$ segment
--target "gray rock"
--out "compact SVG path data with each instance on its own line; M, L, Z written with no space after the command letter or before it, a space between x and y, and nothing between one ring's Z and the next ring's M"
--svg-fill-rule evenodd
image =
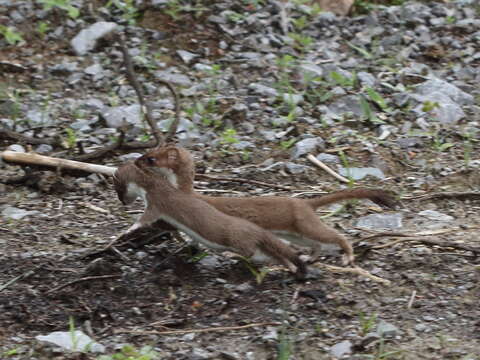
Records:
M283 93L282 96L284 102L290 105L297 105L303 102L304 101L304 97L300 94Z
M419 332L423 332L427 330L428 328L429 327L425 324L421 323L420 324L416 324L414 328L415 328L415 330Z
M113 107L109 107L105 108L101 111L101 115L105 120L108 127L113 128L119 128L128 124L138 125L142 123L142 118L141 107L137 104L133 104L133 105Z
M99 110L105 107L104 103L99 99L94 98L90 98L81 102L80 106L83 108L88 109L95 110Z
M425 102L430 102L439 105L433 109L429 111L430 118L438 120L441 124L451 124L457 122L465 116L465 114L461 107L456 103L451 100L451 98L444 94L439 92L434 92L426 95L414 94L410 97L416 100L420 103L414 110L417 114L421 116L425 115L424 106Z
M316 65L312 63L304 63L299 66L299 68L303 74L307 74L307 76L312 77L322 77L323 75L323 69L317 65Z
M362 71L357 74L357 77L361 84L364 86L374 87L376 83L376 79L372 74Z
M185 87L188 87L192 85L192 81L189 78L189 77L183 74L172 73L172 72L161 70L163 71L155 71L154 74L155 77L172 83L173 84Z
M291 158L294 160L298 158L303 155L320 150L324 150L325 146L325 143L323 139L319 137L309 138L300 141L295 144L293 149L291 153Z
M249 85L249 89L256 94L266 97L272 97L276 98L278 95L278 93L276 89L257 83L253 83Z
M285 162L285 167L288 173L293 174L300 174L305 172L309 167L305 165L298 164L291 162L287 162L286 164Z
M98 40L116 29L117 24L112 22L106 22L102 21L91 25L87 28L80 31L71 41L71 45L78 56L83 56L95 47Z
M2 210L2 215L5 219L20 220L27 216L35 215L40 213L39 211L33 210L29 211L10 206L9 206Z
M367 176L373 176L380 179L384 179L385 177L381 169L371 167L359 168L349 168L339 167L339 173L343 176L347 177L351 177L354 180L360 180L366 177Z
M96 76L97 76L103 72L104 70L102 66L103 65L96 63L98 64L94 64L84 69L84 72L89 75Z
M53 147L51 145L47 144L40 144L40 145L36 147L35 152L40 154L44 154L49 153L52 151L53 151Z
M27 111L26 115L27 121L28 121L33 125L39 126L40 125L47 125L51 123L52 121L48 113L37 109L32 109L28 111Z
M332 346L330 349L330 353L333 357L338 358L336 359L341 358L345 355L353 353L352 352L352 345L353 345L350 341L346 340Z
M432 210L425 210L418 213L420 215L426 217L431 220L447 222L454 220L455 219L451 216Z
M143 155L139 153L127 153L129 154L124 154L119 156L119 159L124 162L134 160Z
M177 55L181 58L184 63L189 64L195 58L199 56L199 55L192 53L188 51L182 50L177 50Z
M204 360L211 359L211 355L209 351L200 348L196 348L194 349L193 349L188 358L190 360Z
M428 95L436 93L440 93L445 95L449 97L453 101L461 105L472 105L475 101L473 96L466 93L451 83L437 78L434 78L423 83L416 88L416 93L423 95Z
M53 332L47 335L39 335L34 338L41 341L53 344L70 351L90 352L99 353L105 353L105 347L101 344L96 342L88 336L79 330L74 330L73 332L69 331L62 332L58 331L57 332Z
M214 270L220 267L222 264L218 257L219 256L211 255L209 256L203 257L199 262L198 260L198 264L203 267L212 270Z
M76 62L63 62L65 63L58 64L52 65L54 66L49 67L49 71L53 74L58 75L65 75L77 71L78 67L78 63Z
M246 283L243 283L234 287L234 290L242 293L250 291L254 289L254 287L248 282L244 282Z
M363 111L360 105L358 96L352 95L344 96L328 106L329 111L338 116L347 113L352 113L359 117L363 116Z
M335 164L339 164L340 162L340 160L338 156L326 153L322 153L316 156L316 158L320 161L326 163Z
M255 144L249 141L244 141L244 140L242 141L237 142L239 143L235 143L231 145L232 147L233 148L237 150L242 150L250 148L254 148L255 146Z
M24 153L26 152L25 148L22 145L18 144L11 144L13 145L9 145L6 150L17 152Z
M370 229L382 229L393 230L397 229L402 228L402 213L394 213L392 214L374 214L366 216L359 218L355 225L358 227Z
M383 320L381 320L377 326L376 330L380 337L395 337L398 333L399 335L399 329L395 326L394 325Z

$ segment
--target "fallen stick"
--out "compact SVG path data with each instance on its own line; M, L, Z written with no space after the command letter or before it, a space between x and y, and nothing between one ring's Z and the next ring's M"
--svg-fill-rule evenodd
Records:
M437 246L445 248L453 248L457 250L460 250L472 252L474 257L477 257L480 253L480 248L476 248L465 245L447 241L441 241L432 239L417 237L410 237L408 238L404 238L395 240L389 243L373 246L372 249L379 249L388 247L403 242L418 242L426 245Z
M23 153L11 151L5 151L0 154L0 156L6 161L22 164L47 166L57 168L64 168L76 170L80 170L92 173L100 173L112 177L117 167L113 167L82 162L71 160L40 155L33 153ZM223 181L247 183L284 190L292 190L291 187L263 182L254 180L240 178L226 177L217 177L204 174L196 174L196 178L207 179L214 181Z
M260 181L241 178L225 177L217 176L212 176L205 174L196 174L195 176L196 178L213 180L214 181L222 181L235 182L246 183L263 186L280 189L283 190L292 190L292 188L288 186L285 186L277 184L273 184Z
M23 153L11 151L5 151L0 154L4 161L30 165L39 165L57 168L64 168L83 171L93 173L100 173L111 177L117 168L102 165L86 163L82 162L40 155L33 153Z
M322 162L315 158L313 155L309 154L307 157L308 160L318 167L322 169L340 181L341 181L345 183L349 183L350 181L346 178L337 173L330 168Z
M199 329L172 330L163 331L147 330L140 331L123 329L114 330L114 334L124 333L138 335L149 335L153 334L158 335L180 334L193 333L201 333L219 331L241 330L243 329L260 326L278 326L282 324L275 322L263 322L261 323L253 323L245 325L237 326L219 327L215 327Z
M383 284L387 286L391 286L391 282L389 280L378 277L369 273L368 271L361 268L357 266L353 267L338 267L336 266L319 263L313 265L319 267L321 267L331 272L344 273L350 273L365 277L376 282L382 283Z
M100 276L91 276L78 279L69 282L62 285L56 287L45 292L45 294L49 294L53 292L56 292L64 288L81 282L95 280L101 280L111 278L118 278L122 276L120 275L102 275Z

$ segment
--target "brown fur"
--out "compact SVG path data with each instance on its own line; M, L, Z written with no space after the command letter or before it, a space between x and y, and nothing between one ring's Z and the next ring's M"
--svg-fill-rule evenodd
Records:
M265 256L275 260L287 266L301 278L305 275L306 267L291 248L269 232L246 220L234 217L221 212L201 199L177 189L167 180L144 165L143 161L138 160L134 163L127 163L118 168L114 176L116 188L121 201L131 200L133 196L129 197L128 184L134 184L143 194L146 204L146 210L139 220L128 231L154 223L158 220L162 220L186 233L194 239L208 246L222 250L231 250L245 257L262 260Z
M195 173L194 161L191 155L186 149L173 146L166 146L151 150L136 160L164 175L169 179L171 183L176 182L179 189L186 193L192 194L213 206L219 210L229 215L244 218L266 229L279 232L286 232L287 239L300 245L306 245L314 247L317 252L321 243L327 243L336 244L346 252L346 263L352 263L354 259L353 250L350 244L343 236L320 220L314 211L317 207L348 199L369 199L381 205L393 206L396 202L388 193L382 190L361 188L344 190L312 199L299 199L284 197L247 197L243 198L223 197L212 197L194 193L193 184Z

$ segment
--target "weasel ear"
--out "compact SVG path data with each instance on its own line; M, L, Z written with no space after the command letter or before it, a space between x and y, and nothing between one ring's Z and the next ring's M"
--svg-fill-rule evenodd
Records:
M179 158L179 153L178 149L174 148L170 148L167 152L167 161L169 166L172 167L177 164L177 162Z

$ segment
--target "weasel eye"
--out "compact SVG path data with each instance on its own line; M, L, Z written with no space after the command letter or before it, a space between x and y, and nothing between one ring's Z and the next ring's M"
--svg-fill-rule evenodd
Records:
M154 165L155 163L155 158L151 157L147 157L147 159L146 159L148 164L150 165Z

